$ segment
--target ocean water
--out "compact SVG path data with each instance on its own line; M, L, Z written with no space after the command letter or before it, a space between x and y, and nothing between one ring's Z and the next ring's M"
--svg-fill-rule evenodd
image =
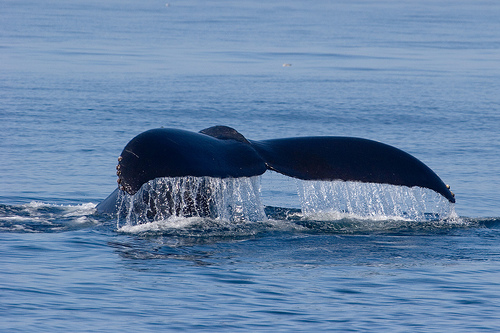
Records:
M493 332L500 330L500 69L500 5L495 1L218 1L28 1L0 0L0 332L294 331ZM117 217L98 214L94 208L116 188L115 162L126 143L142 131L163 126L197 131L217 124L231 126L252 140L315 135L355 136L380 141L407 151L431 167L457 195L454 206L424 190L361 184L300 182L271 172L255 178L222 183L221 211L237 202L243 215L223 214L218 218L168 217L146 222L131 214ZM390 207L367 204L379 201L396 202Z

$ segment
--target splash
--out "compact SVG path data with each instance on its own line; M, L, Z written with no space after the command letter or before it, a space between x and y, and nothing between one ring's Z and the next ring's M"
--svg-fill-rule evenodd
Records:
M428 189L417 187L407 187L382 184L336 181L302 181L297 181L298 191L304 216L315 219L328 220L338 220L344 218L379 220L389 220L387 219L423 221L449 219L457 216L454 210L454 205L437 193Z
M189 176L187 177L170 177L158 178L143 185L135 195L131 196L121 193L118 202L118 217L117 228L124 224L129 226L166 220L172 217L202 217L233 222L252 221L262 221L266 219L263 206L260 199L260 177L229 178L195 177Z
M267 218L260 196L260 177L238 178L230 178L190 177L172 177L158 178L147 183L133 196L123 193L119 194L117 228L122 230L148 223L153 229L156 225L166 229L178 228L178 225L193 224L197 225L202 221L208 220L232 223L239 222L265 222ZM434 191L417 187L412 188L382 184L373 184L354 182L332 181L309 181L297 180L298 189L301 205L300 220L334 221L345 219L380 221L394 220L415 221L432 221L457 218L453 204ZM271 219L280 218L271 215Z

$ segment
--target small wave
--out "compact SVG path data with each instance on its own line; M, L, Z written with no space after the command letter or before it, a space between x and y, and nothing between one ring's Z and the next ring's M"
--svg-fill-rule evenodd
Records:
M46 203L38 201L29 202L31 203L15 206L0 205L0 231L7 232L56 232L82 228L87 226L96 224L98 222L94 217L96 204L92 203L87 203L75 205L58 205Z
M473 227L477 227L481 228L482 227L492 229L500 229L500 217L480 217L476 218L466 217L460 217L459 220Z

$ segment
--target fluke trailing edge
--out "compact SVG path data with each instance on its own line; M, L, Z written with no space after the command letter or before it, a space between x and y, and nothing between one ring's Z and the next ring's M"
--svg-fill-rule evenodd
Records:
M387 184L411 187L417 186L434 190L454 204L455 199L453 194L437 175L423 163L411 155L397 148L378 142L366 139L347 137L304 137L277 139L258 141L248 140L234 129L224 126L215 126L203 130L198 133L183 130L162 128L149 130L138 135L127 144L118 159L117 171L119 188L132 195L136 193L144 183L159 177L181 177L185 176L227 178L249 177L263 174L267 170L273 170L288 176L305 180L337 180Z

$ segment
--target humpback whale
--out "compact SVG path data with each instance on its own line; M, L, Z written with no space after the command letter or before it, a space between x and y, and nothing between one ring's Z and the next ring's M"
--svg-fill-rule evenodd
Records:
M137 193L143 184L160 177L198 177L235 178L256 176L270 170L292 177L304 180L348 181L428 188L438 193L454 204L454 195L434 171L412 155L390 145L362 138L329 136L282 138L257 141L247 139L235 129L225 126L215 126L202 130L198 133L179 129L167 128L151 129L136 136L127 144L118 158L117 173L118 188L107 198L97 206L97 211L103 213L111 213L116 210L117 196L120 191L129 195Z

